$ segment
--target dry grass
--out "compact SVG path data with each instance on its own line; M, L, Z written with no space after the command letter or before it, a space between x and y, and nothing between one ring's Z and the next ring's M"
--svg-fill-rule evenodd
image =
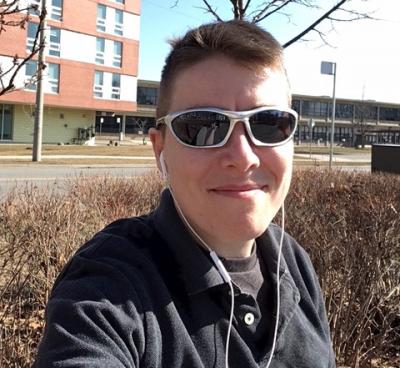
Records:
M334 345L340 364L350 367L399 367L398 347L400 343L400 176L362 174L308 170L295 170L291 192L287 201L287 230L307 248L313 260L325 294ZM42 190L28 186L22 191L11 193L0 206L0 367L30 367L43 327L43 313L50 288L65 262L78 247L106 224L117 218L147 213L157 205L162 186L159 176L154 173L133 179L103 177L67 180L63 191Z

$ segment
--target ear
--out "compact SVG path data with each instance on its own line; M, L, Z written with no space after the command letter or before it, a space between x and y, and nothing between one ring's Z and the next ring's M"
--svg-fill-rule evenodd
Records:
M153 149L155 156L157 164L158 169L162 172L162 170L160 162L160 155L164 148L164 144L165 138L162 131L154 128L150 128L149 131L149 136L152 143Z

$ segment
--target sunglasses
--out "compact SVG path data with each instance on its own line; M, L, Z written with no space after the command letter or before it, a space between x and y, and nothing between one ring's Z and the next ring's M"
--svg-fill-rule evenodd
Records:
M298 117L297 112L289 108L273 107L261 107L247 111L230 111L214 108L201 108L193 109L172 113L158 119L157 122L157 129L165 124L179 142L186 146L197 148L212 148L224 146L229 139L236 123L241 122L245 125L246 131L253 144L257 146L268 146L272 147L284 144L292 138L296 129Z

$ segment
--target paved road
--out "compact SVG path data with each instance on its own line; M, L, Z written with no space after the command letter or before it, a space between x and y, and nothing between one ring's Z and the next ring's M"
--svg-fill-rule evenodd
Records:
M103 165L105 166L97 165L95 167L87 166L66 166L44 165L37 166L27 165L5 165L0 168L0 199L4 197L7 192L14 188L19 188L23 187L27 184L31 184L40 186L53 185L57 185L63 182L67 178L71 178L81 176L85 176L108 175L122 177L130 177L142 174L154 169L155 165L138 165L134 167L131 165Z

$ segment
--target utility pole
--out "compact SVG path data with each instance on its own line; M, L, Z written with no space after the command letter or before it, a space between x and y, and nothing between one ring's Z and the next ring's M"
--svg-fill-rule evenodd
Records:
M332 106L332 114L331 127L330 148L329 163L329 167L330 171L332 169L333 153L334 140L335 124L335 115L336 99L335 95L336 83L336 76L337 64L334 62L328 62L322 61L321 64L321 74L333 75L333 83Z
M44 95L43 86L43 73L45 60L46 38L46 29L47 25L46 18L47 13L46 0L41 0L41 18L42 16L41 28L39 34L39 41L40 49L38 54L37 73L37 79L38 79L36 91L36 95L34 129L32 160L34 162L41 162L42 140L43 114Z

